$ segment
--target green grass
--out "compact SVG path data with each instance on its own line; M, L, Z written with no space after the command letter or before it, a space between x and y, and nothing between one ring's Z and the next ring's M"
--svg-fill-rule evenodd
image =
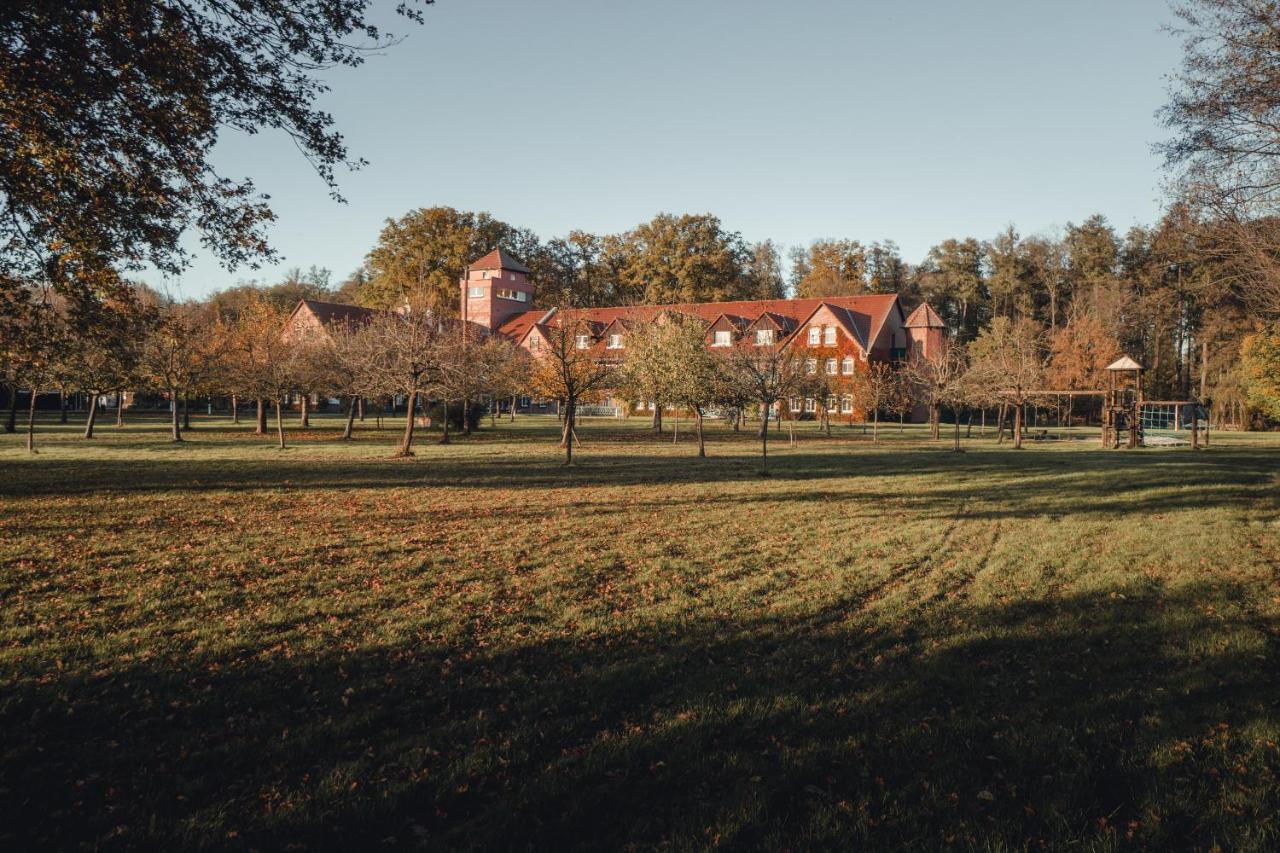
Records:
M1276 849L1280 844L1280 436L1215 434L1210 450L1102 451L1094 444L1033 445L1018 453L976 436L954 455L915 428L885 427L879 444L844 426L828 441L806 424L795 448L776 440L771 477L760 479L754 439L715 429L707 461L694 458L692 442L651 439L639 421L586 423L579 467L561 469L552 420L528 418L444 447L423 441L414 460L390 460L395 427L338 443L336 420L293 440L287 452L212 420L171 446L159 420L118 430L108 422L93 443L43 424L34 458L14 435L0 440L0 847L119 849L609 848L1084 849Z

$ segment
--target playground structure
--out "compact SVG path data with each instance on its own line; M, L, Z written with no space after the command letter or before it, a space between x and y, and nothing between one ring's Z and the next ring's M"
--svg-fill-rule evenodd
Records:
M1108 386L1105 392L1103 411L1102 441L1103 447L1186 446L1196 449L1209 444L1209 423L1207 414L1197 400L1144 400L1144 367L1126 355L1107 367ZM1180 438L1175 434L1185 429L1189 432L1189 441ZM1168 432L1168 435L1152 435L1159 432Z

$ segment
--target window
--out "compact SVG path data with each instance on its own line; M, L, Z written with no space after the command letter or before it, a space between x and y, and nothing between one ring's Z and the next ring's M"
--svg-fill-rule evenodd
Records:
M476 286L468 288L468 297L473 298L482 298L485 294L485 288Z
M846 356L843 360L841 366L841 372L846 375L852 374L854 370L854 360L852 356Z
M509 289L499 289L495 291L495 295L501 298L524 302L528 300L528 296L526 293Z
M482 274L482 278L485 279L489 279L490 277L490 272L485 270Z
M804 411L807 413L812 413L816 412L816 402L814 398L805 398L804 405Z
M530 337L529 342L529 350L532 352L539 352L541 338L535 335Z
M622 338L621 334L613 333L608 336L607 348L612 349L623 348Z
M774 341L774 330L770 329L757 329L755 335L755 342L757 346L773 345Z
M823 333L824 337L824 344L828 346L834 346L836 343L836 328L833 326L824 327Z
M841 408L842 413L847 414L852 414L853 410L853 400L852 396L846 396L842 399Z
M799 413L802 409L802 401L798 398L792 398L790 401L790 409L792 413Z
M814 327L810 327L808 335L808 343L813 346L819 345L821 338L821 329L815 326Z
M825 402L827 409L827 411L832 413L836 412L839 404L837 397L831 395Z
M727 330L715 330L713 338L713 346L720 347L725 347L730 346L732 341L731 336L731 332Z
M815 374L817 370L817 363L816 359L807 359L805 365L806 374Z
M834 358L828 358L825 362L825 373L828 375L835 375L837 372L837 360Z
M579 349L587 349L590 345L590 335L576 335L576 347Z

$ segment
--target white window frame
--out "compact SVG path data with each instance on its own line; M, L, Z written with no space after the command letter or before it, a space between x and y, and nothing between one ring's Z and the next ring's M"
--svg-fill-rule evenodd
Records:
M717 347L727 347L732 345L732 333L728 330L715 330L713 333L713 341L712 346Z
M826 375L837 375L838 371L838 365L837 360L833 357L825 360L824 368Z
M790 398L790 409L792 413L798 413L802 411L802 400L799 398Z
M757 329L755 333L755 340L756 346L765 346L774 344L774 329Z
M805 365L805 371L807 375L814 375L817 371L817 360L811 358L806 360Z
M485 288L481 286L476 286L474 287L469 287L468 292L468 298L483 298L485 295Z
M806 397L804 401L804 411L807 413L816 413L816 399L811 397Z
M845 395L841 402L841 411L845 414L853 414L853 399L851 395Z
M624 348L622 341L622 335L618 333L613 333L609 335L607 346L608 349L617 349Z
M808 340L809 345L814 346L819 345L821 340L821 329L817 326L813 326L809 327Z
M590 336L585 334L576 335L576 349L583 350L589 348L590 344Z
M831 396L826 399L826 406L828 413L836 413L839 408L839 398L834 395Z
M845 356L841 363L841 371L843 375L851 375L854 371L854 360L852 356Z
M836 334L836 328L833 326L827 326L823 328L823 343L827 346L833 346L837 343Z

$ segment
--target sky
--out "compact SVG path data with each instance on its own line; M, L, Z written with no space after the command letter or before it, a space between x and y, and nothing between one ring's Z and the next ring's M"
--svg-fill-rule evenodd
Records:
M1178 40L1161 29L1172 18L1165 0L1008 0L843 2L724 0L442 0L424 9L424 27L395 18L390 0L374 0L377 19L405 39L359 67L327 73L332 90L321 102L366 167L338 175L347 204L334 203L321 180L284 136L223 136L213 162L229 178L251 177L279 216L268 235L283 259L275 266L227 271L192 239L197 261L180 278L142 277L181 297L198 297L241 280L275 281L290 267L325 266L338 282L360 265L386 220L420 207L443 205L489 213L548 239L576 228L603 234L625 230L660 213L712 213L750 242L770 238L786 247L821 238L894 239L912 264L947 237L990 238L1012 223L1023 234L1049 233L1099 212L1121 231L1157 220L1163 203L1161 161L1151 147L1166 136L1156 117L1181 54Z

